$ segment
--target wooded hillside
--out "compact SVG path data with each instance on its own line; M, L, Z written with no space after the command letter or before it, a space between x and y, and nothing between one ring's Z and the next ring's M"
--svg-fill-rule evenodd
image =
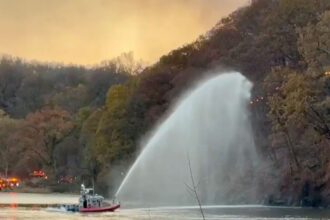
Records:
M238 70L254 83L253 98L251 104L252 120L257 148L266 163L260 165L260 175L265 175L260 187L263 194L258 202L274 204L302 205L317 206L330 204L330 41L330 0L255 0L248 6L240 9L223 19L211 30L192 43L183 46L160 58L159 62L146 68L140 74L135 74L138 65L133 62L129 66L111 62L106 65L93 68L70 66L52 66L44 64L27 63L19 60L3 58L0 63L0 107L3 111L0 121L0 131L1 153L0 172L9 172L16 175L26 176L32 169L43 169L48 171L55 181L60 176L72 175L82 178L94 177L100 189L113 191L118 183L109 179L124 175L134 159L139 148L139 142L166 113L169 107L184 90L200 79L219 70ZM22 160L20 155L30 155Z

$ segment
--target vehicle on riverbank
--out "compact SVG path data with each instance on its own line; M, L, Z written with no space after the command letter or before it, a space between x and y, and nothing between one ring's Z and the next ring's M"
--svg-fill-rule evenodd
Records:
M4 178L0 178L0 191L4 189L13 189L17 187L19 187L20 183L19 184L19 179L14 177L12 178L7 178L9 179Z

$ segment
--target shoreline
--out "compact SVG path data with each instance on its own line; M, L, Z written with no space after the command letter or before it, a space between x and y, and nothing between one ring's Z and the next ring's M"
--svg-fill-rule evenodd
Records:
M17 204L9 204L11 203L4 204L6 203L1 203L0 206L0 208L59 208L63 205L72 205L70 204L23 204L25 203Z
M201 208L206 209L249 209L254 208L258 209L262 208L283 209L311 209L330 210L330 208L320 207L314 207L292 206L282 206L262 205L208 205ZM76 203L0 203L0 209L3 208L59 208L63 205L72 205ZM140 208L134 208L132 207L128 209L137 210L179 210L183 209L187 210L192 209L199 209L199 207L197 206L166 206L162 207Z
M0 207L16 207L14 206L21 207L45 207L58 206L62 204L74 204L78 202L79 196L78 194L53 193L48 194L42 193L31 193L9 192L1 192L0 195Z

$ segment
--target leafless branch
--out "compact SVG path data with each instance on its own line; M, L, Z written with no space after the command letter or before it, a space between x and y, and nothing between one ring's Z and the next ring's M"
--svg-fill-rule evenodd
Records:
M189 169L191 181L192 182L192 186L190 186L187 184L185 184L187 187L193 194L198 203L199 208L202 216L203 220L205 220L205 218L201 203L200 199L198 195L197 189L197 185L195 184L195 180L194 180L191 164L190 158L188 153L188 157L187 155Z

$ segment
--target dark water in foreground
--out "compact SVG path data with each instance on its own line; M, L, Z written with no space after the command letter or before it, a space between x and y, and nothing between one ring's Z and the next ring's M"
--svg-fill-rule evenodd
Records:
M136 209L129 209L125 208L125 204L121 204L124 207L113 213L79 214L81 213L68 213L59 209L51 208L39 208L38 204L52 204L73 203L77 203L78 195L56 194L36 194L14 193L0 193L0 220L53 220L58 219L69 220L92 219L103 220L107 219L116 220L173 220L184 220L188 219L195 220L202 219L198 207L166 207L158 208ZM246 220L265 219L269 220L286 219L304 219L308 220L313 219L330 219L330 209L297 208L287 207L248 206L208 206L203 209L208 220ZM17 207L17 204L37 204L27 208ZM11 204L5 206L2 204Z

